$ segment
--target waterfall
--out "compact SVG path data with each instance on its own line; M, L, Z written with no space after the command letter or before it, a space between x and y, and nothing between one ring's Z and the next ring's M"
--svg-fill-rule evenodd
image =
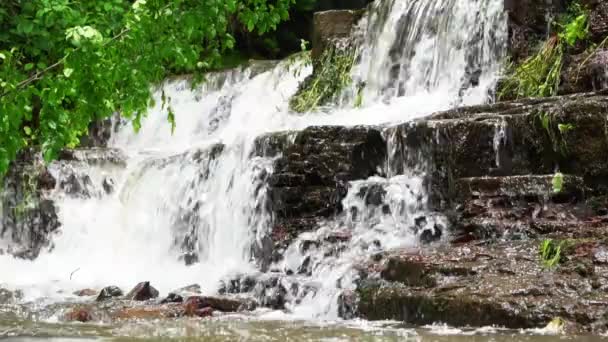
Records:
M32 263L0 255L4 285L25 290L26 298L59 297L80 288L116 285L127 288L140 281L149 280L163 293L191 283L199 283L207 293L217 291L221 280L230 275L259 272L253 250L268 233L272 217L267 208L267 176L273 172L273 158L255 156L255 138L271 132L300 130L313 125L380 125L393 122L406 122L455 105L487 102L496 79L506 42L506 22L501 0L377 0L357 28L359 45L353 79L366 85L363 108L337 108L329 113L316 113L300 116L288 112L288 101L299 85L312 71L311 67L288 61L259 65L211 74L203 84L191 90L190 80L172 79L161 85L155 95L156 105L148 112L137 135L128 124L122 124L110 140L111 147L123 153L125 159L118 163L54 163L50 170L59 180L71 175L88 175L86 186L80 187L87 196L77 196L57 187L53 194L61 223L60 234L53 237L53 248L45 251ZM317 230L299 236L285 251L284 259L272 266L285 274L284 283L301 285L287 306L299 317L338 317L338 296L357 285L356 264L373 254L388 249L415 245L426 234L436 235L438 228L447 224L443 218L428 210L424 171L388 165L388 178L375 177L350 182L348 192L343 201L344 213L338 217L318 224ZM175 111L176 130L172 133L166 120L167 104ZM349 240L337 251L329 240L340 241L345 234ZM397 149L391 139L387 139L389 151ZM304 249L312 241L321 243Z

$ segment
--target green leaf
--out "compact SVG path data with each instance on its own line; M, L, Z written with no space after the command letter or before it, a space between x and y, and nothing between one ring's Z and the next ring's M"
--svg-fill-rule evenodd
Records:
M28 126L24 126L24 128L23 128L26 135L28 135L28 136L32 134L32 131L30 127Z
M6 59L6 55L4 53L0 53L0 59L5 60Z
M71 68L64 68L63 73L66 78L69 78L72 74L74 70Z
M557 172L554 176L552 180L553 191L554 193L558 193L562 192L563 188L564 180L563 174L559 172Z
M24 66L24 70L27 71L29 71L33 69L34 65L33 63L28 63Z

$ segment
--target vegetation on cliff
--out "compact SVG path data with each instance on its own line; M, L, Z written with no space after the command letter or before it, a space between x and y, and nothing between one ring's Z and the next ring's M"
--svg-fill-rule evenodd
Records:
M147 108L151 103L151 86L173 73L205 71L222 66L223 58L236 46L233 32L237 30L262 34L275 29L280 22L289 18L289 9L296 0L208 0L204 1L184 0L107 0L99 1L35 0L31 1L5 1L0 4L0 174L6 172L9 164L24 147L35 146L41 148L46 160L52 160L61 148L77 146L82 135L87 134L90 122L108 117L117 112L131 120L137 130ZM175 126L175 119L169 108L168 119Z
M507 70L507 78L501 85L498 96L500 100L505 98L544 97L557 95L561 80L564 55L566 50L586 40L589 34L589 11L578 3L574 2L569 7L567 12L559 17L557 21L553 23L554 31L547 40L543 42L537 53L527 58L519 65L510 65Z

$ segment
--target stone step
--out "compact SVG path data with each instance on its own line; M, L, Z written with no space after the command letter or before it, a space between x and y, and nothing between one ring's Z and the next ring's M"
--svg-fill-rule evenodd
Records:
M432 324L440 322L453 326L466 326L475 327L493 325L516 329L543 327L557 316L564 319L570 332L590 331L595 328L603 329L605 305L608 301L608 284L600 274L604 274L608 264L605 257L608 246L601 240L571 239L562 249L558 272L549 272L540 257L539 249L542 239L525 241L509 241L492 244L467 244L456 246L445 246L434 249L418 249L387 252L370 260L365 267L377 275L362 282L357 291L359 297L358 314L364 318L375 320L398 320L413 324Z
M527 175L525 176L488 177L463 178L456 181L457 203L453 242L460 242L472 240L494 238L512 238L533 237L551 231L558 231L570 227L576 227L584 223L593 214L584 201L585 187L582 177L567 175L562 175L562 188L560 192L555 191L553 184L555 175Z

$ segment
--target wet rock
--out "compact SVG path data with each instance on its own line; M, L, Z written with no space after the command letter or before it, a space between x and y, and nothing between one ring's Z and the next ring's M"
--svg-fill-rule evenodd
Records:
M569 322L569 332L592 331L603 319L605 310L601 308L608 299L608 293L598 290L602 285L597 275L608 271L608 264L598 263L591 267L591 273L579 272L579 265L590 265L597 249L592 246L605 247L604 242L591 242L587 239L574 240L562 250L564 257L556 269L547 269L537 257L541 240L471 243L455 246L443 246L432 249L421 249L418 253L403 251L387 252L384 258L370 260L371 265L364 267L370 270L379 269L381 280L373 278L360 283L357 290L358 298L357 315L369 319L394 319L413 324L426 324L441 322L455 326L480 326L495 325L518 329L522 328L543 327L556 317L560 317Z
M585 53L578 55L567 57L565 65L562 72L562 81L559 90L559 94L567 94L596 91L608 88L608 49L599 49L591 54Z
M19 258L30 259L36 258L42 249L52 249L51 237L58 229L60 225L54 203L49 197L50 192L55 186L56 181L45 165L40 154L33 151L29 150L20 153L11 164L7 173L2 180L3 189L0 193L0 238L9 244L5 252Z
M200 285L196 284L192 284L178 289L174 291L172 291L172 293L183 294L199 294L201 293L201 289Z
M79 175L72 173L66 177L60 180L59 185L59 189L65 193L69 195L82 197L87 198L91 196L91 194L89 190L92 186L92 181L88 175Z
M371 205L378 206L384 204L384 198L386 194L386 190L384 188L381 184L373 184L368 187L362 187L358 195L360 198L364 199L365 204L369 206Z
M204 307L204 308L196 310L195 315L202 318L207 317L212 317L214 311L212 307Z
M605 1L597 0L581 0L581 4L585 6L590 10L589 25L589 29L590 37L593 42L598 43L602 41L608 34L608 5Z
M108 177L105 177L102 182L102 187L107 195L113 193L114 189L115 183L113 179Z
M513 60L517 62L521 61L532 54L535 50L539 41L543 40L547 36L550 23L550 19L563 11L565 7L564 1L560 0L539 1L533 0L504 0L504 6L505 10L508 14L509 53Z
M23 293L19 290L13 291L7 289L1 288L0 289L0 305L5 304L12 304L16 302L22 298L23 297Z
M433 242L439 241L441 238L445 229L446 228L440 225L436 224L431 228L426 228L422 230L419 234L419 238L422 243L425 244L429 244Z
M180 255L179 260L183 262L186 266L190 266L194 264L199 262L199 260L198 253L194 252L185 252Z
M284 309L288 294L288 290L281 280L281 278L277 275L266 275L265 278L259 280L254 289L253 293L260 305L260 306L267 307L277 310Z
M111 117L106 119L100 120L92 122L89 126L89 133L80 139L80 146L87 147L107 147L108 140L111 138L112 132L118 128L118 120L113 120Z
M346 182L382 174L386 153L386 144L379 130L374 128L352 127L310 127L302 131L290 134L280 133L280 137L292 137L283 144L273 144L281 149L281 156L275 161L273 174L269 178L270 207L276 218L271 236L273 243L273 252L283 248L300 233L314 229L318 221L336 214L342 211L341 201L346 194ZM257 139L256 145L263 146L269 141L282 140L272 135L267 135Z
M112 318L119 319L123 319L140 320L144 319L151 320L171 318L181 317L184 314L181 305L169 304L163 305L142 306L128 307L124 307L115 312L112 313Z
M68 149L60 151L58 158L58 162L71 163L85 163L89 165L96 165L115 166L122 167L126 166L126 160L127 158L123 151L115 148L93 148L89 149Z
M184 309L187 315L196 315L197 310L210 307L214 310L224 312L230 312L247 311L255 309L256 305L254 301L244 298L215 297L205 296L191 296L186 299L184 303Z
M331 44L338 40L341 40L350 38L352 29L362 16L364 11L344 10L332 10L330 11L318 12L314 14L313 22L314 20L313 27L314 27L312 44L313 47L312 54L313 59L320 57L329 44Z
M175 293L169 293L167 297L161 300L160 304L173 303L180 303L184 302L184 298L179 294Z
M389 281L398 282L411 286L421 286L425 287L432 286L437 282L430 274L429 266L425 264L423 256L417 255L404 255L397 257L388 259L380 274L381 278Z
M123 291L119 288L116 286L109 286L104 288L103 288L96 299L97 302L108 300L113 298L120 297L123 295Z
M137 285L124 297L129 300L139 301L143 301L159 297L159 292L146 281L147 282L142 282Z
M68 321L75 321L85 323L93 320L93 317L89 309L83 308L75 308L71 310L65 315L65 319Z
M338 316L343 319L349 320L355 318L356 318L357 307L359 298L356 292L352 291L343 291L338 298Z
M240 274L230 279L222 281L218 292L221 294L232 294L247 293L253 290L257 283L257 275L244 275Z
M98 294L99 293L97 290L93 289L87 289L89 288L85 289L84 289L73 292L74 295L77 296L81 297L86 296L94 296Z

